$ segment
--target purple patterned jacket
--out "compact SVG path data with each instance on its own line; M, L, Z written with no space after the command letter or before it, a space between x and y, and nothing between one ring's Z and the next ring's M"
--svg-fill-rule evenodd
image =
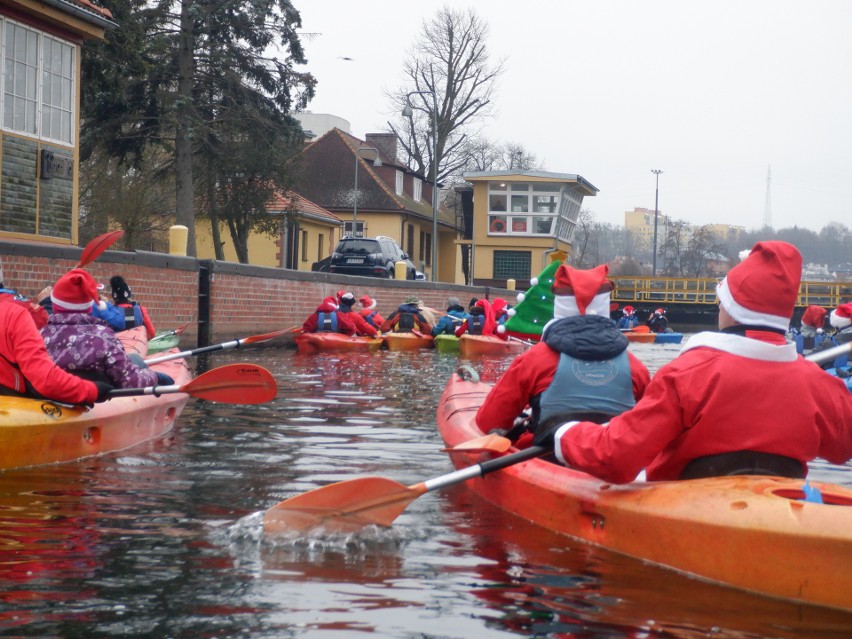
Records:
M85 313L60 313L50 315L47 326L41 329L47 350L58 366L71 373L90 372L102 373L118 388L134 388L151 386L157 384L157 375L155 371L138 367L130 361L121 343L115 336L114 331L103 321Z

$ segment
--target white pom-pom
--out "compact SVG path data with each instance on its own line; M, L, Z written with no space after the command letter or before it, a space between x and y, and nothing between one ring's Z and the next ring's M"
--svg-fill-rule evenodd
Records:
M101 311L105 311L107 307L106 301L100 300L97 305L99 310Z
M539 281L537 277L533 277L530 281L530 285L534 287L534 286L538 285Z
M504 325L499 325L497 328L497 332L501 334L505 333L506 329Z
M822 334L824 333L824 329L820 328L817 328L816 333L818 334Z
M507 310L507 314L511 317L515 316L516 314L516 310L513 308L511 308Z
M522 292L517 295L517 301L520 303L524 301L525 299L525 293Z
M589 315L596 315L598 314L597 311L593 310L594 309L589 309L586 314Z
M750 254L750 250L747 249L739 252L739 257L740 261L744 261Z

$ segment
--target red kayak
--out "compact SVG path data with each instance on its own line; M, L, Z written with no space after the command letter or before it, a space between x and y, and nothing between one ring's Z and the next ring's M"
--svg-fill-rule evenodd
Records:
M531 459L464 483L478 495L504 509L553 531L664 567L740 589L799 602L852 611L852 490L841 486L813 481L809 485L820 490L824 504L804 500L804 481L773 477L741 476L670 482L635 482L621 486L609 484L581 472L539 459ZM474 420L475 412L492 386L476 381L465 381L457 373L448 383L438 407L438 429L449 448L484 435ZM482 451L456 452L450 458L458 469L483 461Z

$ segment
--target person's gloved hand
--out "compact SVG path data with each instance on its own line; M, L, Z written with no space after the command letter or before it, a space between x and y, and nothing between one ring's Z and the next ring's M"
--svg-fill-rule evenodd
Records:
M542 428L540 424L536 429L533 441L534 445L543 447L553 451L555 447L555 436L557 431L565 425L575 424L579 422L573 421L574 422L558 423Z
M157 372L157 385L172 385L175 383L173 378L166 374L165 373Z
M104 382L98 381L92 382L96 385L98 392L95 402L100 403L106 401L110 399L109 394L115 387L112 385Z

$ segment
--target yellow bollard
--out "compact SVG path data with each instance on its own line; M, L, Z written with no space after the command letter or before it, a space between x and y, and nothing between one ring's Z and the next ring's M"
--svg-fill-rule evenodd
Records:
M406 262L402 261L396 261L395 264L395 279L400 280L407 280L407 266Z
M169 253L172 255L177 255L186 256L186 249L188 241L188 227L181 225L172 225L169 230Z
M506 289L514 291L516 287L516 280L514 279L507 279L506 285Z

